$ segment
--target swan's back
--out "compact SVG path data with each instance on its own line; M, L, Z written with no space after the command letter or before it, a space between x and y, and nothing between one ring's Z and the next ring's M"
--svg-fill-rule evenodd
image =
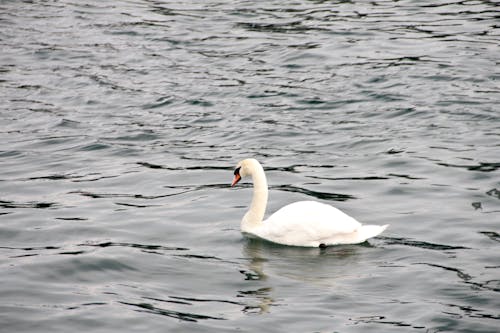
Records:
M302 201L290 204L282 208L265 220L259 228L253 232L258 236L275 242L289 245L306 246L318 246L321 244L329 245L334 244L351 243L362 226L358 221L334 207L326 204L312 201Z
M353 218L333 206L313 201L300 201L285 206L280 209L269 217L264 223L272 223L278 225L313 225L318 229L324 229L333 230L337 233L347 233L352 232L361 226L361 224Z

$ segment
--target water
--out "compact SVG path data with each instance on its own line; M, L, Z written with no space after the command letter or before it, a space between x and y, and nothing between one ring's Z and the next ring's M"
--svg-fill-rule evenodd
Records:
M500 318L500 109L500 34L498 1L391 1L369 2L317 1L189 1L185 2L135 1L1 1L0 6L0 72L2 104L0 115L0 325L2 332L134 331L163 332L287 332L497 332ZM244 157L257 157L266 169L270 186L269 212L297 200L316 200L332 204L367 224L391 224L386 233L364 244L316 249L291 248L243 239L238 226L252 195L249 183L230 189L233 166Z

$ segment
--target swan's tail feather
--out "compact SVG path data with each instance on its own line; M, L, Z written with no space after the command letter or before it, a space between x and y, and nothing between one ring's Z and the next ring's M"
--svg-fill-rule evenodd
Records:
M361 243L365 241L382 233L389 225L387 225L389 224L381 226L377 225L363 225L358 231L359 242Z

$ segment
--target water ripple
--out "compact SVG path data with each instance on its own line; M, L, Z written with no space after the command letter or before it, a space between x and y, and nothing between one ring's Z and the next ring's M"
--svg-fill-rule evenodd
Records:
M155 251L159 250L164 251L185 251L190 249L182 247L168 247L159 245L139 244L129 243L111 242L107 242L99 243L87 242L89 243L80 244L78 245L86 247L88 246L104 248L113 247L127 247L140 249L142 250Z
M186 312L182 312L170 310L153 305L149 303L137 303L119 302L122 304L138 308L134 311L149 313L169 317L183 321L194 322L201 320L224 320L224 318Z
M24 202L26 203L12 201L0 200L0 207L5 208L19 209L20 208L33 208L40 209L53 208L57 206L58 204L54 202Z
M304 194L308 196L324 200L345 201L353 199L356 199L356 197L347 194L333 193L316 191L303 188L291 185L279 185L277 186L270 186L270 189L274 190L274 189L287 192L299 193Z
M317 1L217 2L99 1L86 0L69 2L3 1L0 5L0 92L2 96L0 170L0 270L3 330L15 332L86 330L97 327L106 332L141 331L251 331L282 332L290 321L297 332L335 331L344 326L349 331L496 331L498 327L499 164L498 157L500 88L498 4L493 1ZM349 201L349 210L362 221L392 225L382 236L364 244L324 249L297 249L245 240L238 229L241 211L234 200L244 200L249 191L232 190L229 184L235 162L253 156L263 163L279 202L299 197L330 201Z
M415 247L425 249L441 251L455 250L459 250L470 249L470 248L462 246L457 246L431 243L423 241L417 241L409 239L404 238L388 237L378 237L383 240L389 245L401 245Z

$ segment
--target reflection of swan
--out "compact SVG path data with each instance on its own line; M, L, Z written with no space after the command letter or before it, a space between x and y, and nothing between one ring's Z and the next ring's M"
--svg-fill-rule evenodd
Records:
M259 286L264 285L270 289L266 299L274 299L273 287L276 283L280 284L284 281L297 282L302 285L306 284L311 287L328 288L333 288L346 279L354 279L365 277L362 263L367 262L376 248L366 243L361 246L343 245L323 249L317 248L303 248L286 246L270 242L257 238L247 238L242 249L244 257L247 261L247 270L242 271L245 275L245 279L260 280Z
M351 217L332 206L312 201L303 201L290 204L282 208L263 222L268 196L268 190L266 178L263 168L256 159L246 159L239 162L234 172L233 187L242 177L251 176L254 184L254 190L252 202L250 208L241 221L241 229L245 233L277 243L294 246L315 247L323 247L328 245L361 243L383 232L388 225L381 226L375 225L363 225Z

